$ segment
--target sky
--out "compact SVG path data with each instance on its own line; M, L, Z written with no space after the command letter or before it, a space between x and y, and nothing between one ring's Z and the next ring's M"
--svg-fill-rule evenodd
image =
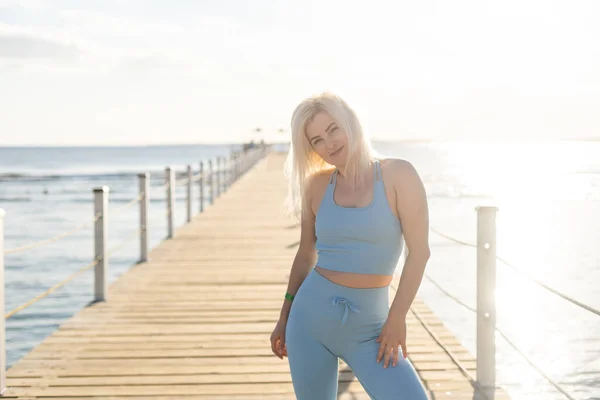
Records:
M292 110L302 99L327 90L342 96L355 110L367 134L375 140L507 140L600 137L600 2L592 0L415 1L355 0L109 0L0 0L0 145L117 145L238 142L256 137L255 128L260 127L265 140L287 140Z

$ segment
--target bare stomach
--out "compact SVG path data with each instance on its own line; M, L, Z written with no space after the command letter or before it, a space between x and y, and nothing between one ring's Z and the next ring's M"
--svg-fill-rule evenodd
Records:
M336 271L321 268L318 266L314 266L315 270L321 275L333 282L340 285L355 288L375 288L388 286L393 279L393 276L385 275L352 273Z

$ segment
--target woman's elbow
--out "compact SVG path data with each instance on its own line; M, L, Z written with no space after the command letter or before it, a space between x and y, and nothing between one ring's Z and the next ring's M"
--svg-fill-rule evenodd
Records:
M414 259L423 262L427 262L431 256L431 252L429 246L422 246L408 251L408 256L409 256Z

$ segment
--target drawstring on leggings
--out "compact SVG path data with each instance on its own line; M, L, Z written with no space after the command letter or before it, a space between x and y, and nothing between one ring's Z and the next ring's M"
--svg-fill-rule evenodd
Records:
M339 303L343 303L345 305L345 309L344 314L342 320L342 326L344 325L347 319L348 315L348 309L349 309L354 312L359 313L360 313L360 309L354 304L348 300L342 297L337 296L332 298L332 305L336 307Z

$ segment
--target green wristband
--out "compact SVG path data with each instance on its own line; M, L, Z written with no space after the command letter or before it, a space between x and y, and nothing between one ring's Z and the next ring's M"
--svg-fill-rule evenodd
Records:
M291 301L293 301L293 300L295 296L290 294L286 292L285 297L287 299Z

